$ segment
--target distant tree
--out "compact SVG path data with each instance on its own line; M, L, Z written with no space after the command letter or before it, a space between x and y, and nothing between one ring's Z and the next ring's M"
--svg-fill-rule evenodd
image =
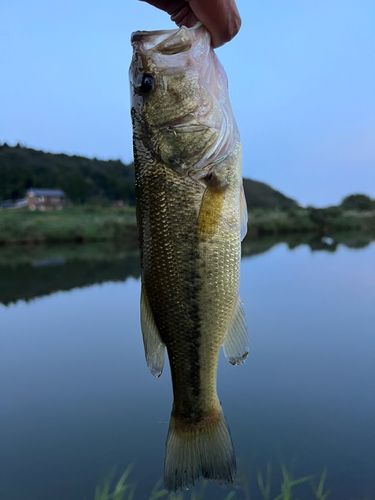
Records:
M362 194L353 194L355 195L350 195L344 198L341 204L342 208L349 210L360 210L358 211L370 210L374 207L374 203L369 196Z
M342 210L338 207L334 206L330 206L323 209L324 211L325 216L333 218L339 217L342 213Z
M312 222L316 224L320 227L323 227L325 223L325 213L324 209L315 208L311 206L307 206L308 215L309 217Z

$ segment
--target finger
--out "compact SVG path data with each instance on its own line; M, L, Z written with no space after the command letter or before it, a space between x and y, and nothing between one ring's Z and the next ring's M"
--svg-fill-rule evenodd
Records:
M185 4L181 9L171 16L171 21L175 22L179 27L184 26L188 27L192 27L198 22L198 18L196 16L192 11L188 3L184 2Z
M179 12L187 7L190 12L191 11L186 0L140 0L148 3L153 6L168 13L171 17L178 14Z
M141 0L146 2L168 13L171 17L171 21L175 22L179 27L184 26L189 27L193 27L198 21L198 19L191 9L188 2L185 0Z
M166 12L171 16L171 20L179 26L193 27L198 20L209 30L211 34L212 44L214 48L220 47L233 38L238 32L241 26L241 20L234 0L142 0Z
M187 0L191 9L195 15L210 32L212 39L212 44L214 48L220 47L233 38L238 32L241 26L241 19L234 0Z

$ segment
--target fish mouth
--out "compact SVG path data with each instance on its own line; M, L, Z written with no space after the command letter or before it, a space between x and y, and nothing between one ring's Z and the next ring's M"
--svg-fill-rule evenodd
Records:
M171 30L153 30L155 31L138 30L132 33L131 38L131 43L138 42L147 43L151 43L157 40L153 40L159 38L158 42L160 42L164 39L177 33L179 30L178 28Z
M171 30L139 31L132 33L131 38L131 43L135 50L140 49L144 51L151 51L155 53L159 53L165 55L173 55L182 53L190 50L195 42L206 32L208 37L209 35L207 31L199 22L197 25L192 28L188 28L184 26L180 28Z

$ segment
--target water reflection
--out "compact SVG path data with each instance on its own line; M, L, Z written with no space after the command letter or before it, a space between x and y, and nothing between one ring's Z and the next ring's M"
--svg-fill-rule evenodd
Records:
M111 243L100 243L84 245L34 246L22 246L0 247L0 303L6 305L22 300L26 301L58 291L65 291L73 289L111 281L126 281L129 277L140 278L140 269L137 242L134 238L122 245ZM353 249L360 249L369 245L375 239L370 235L365 235L361 233L339 233L328 238L313 234L299 235L289 235L281 237L268 237L257 239L245 238L242 245L242 257L246 258L266 252L277 245L284 242L291 250L305 244L313 251L335 252L340 245Z
M134 500L148 499L163 470L164 449L172 395L168 365L159 380L151 376L145 362L139 322L139 269L137 248L136 244L120 247L105 245L46 248L0 248L1 300L18 303L0 309L0 498L10 500L93 500L96 488L116 465L115 483L129 464L136 463L129 479L138 483ZM219 361L218 380L220 398L230 427L240 467L237 481L249 475L250 500L262 500L257 481L258 469L265 478L268 462L273 463L270 499L279 496L282 481L280 458L288 464L295 458L293 469L295 479L315 473L317 483L322 471L327 468L326 488L332 491L329 498L340 500L361 500L375 498L374 427L374 387L375 373L374 344L375 246L361 235L342 235L324 241L309 236L245 241L241 275L241 294L249 324L251 347L247 362L239 367L231 367L222 354ZM223 500L231 491L210 483L205 491L205 500ZM304 500L315 498L309 484L302 484L294 497ZM44 294L49 296L27 303L19 298L31 298ZM242 490L236 488L236 500L246 500ZM50 293L75 288L68 293Z
M29 300L58 291L65 291L110 281L125 281L130 277L139 278L140 274L139 256L136 241L133 246L129 245L122 247L107 243L87 245L65 245L45 247L14 247L0 248L0 302L6 305L21 300Z

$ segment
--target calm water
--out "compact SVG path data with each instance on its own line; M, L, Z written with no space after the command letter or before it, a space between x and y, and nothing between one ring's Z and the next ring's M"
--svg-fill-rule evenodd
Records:
M136 500L149 499L147 494L162 475L166 434L172 399L170 376L167 367L160 379L153 378L145 364L139 322L139 270L136 253L103 248L92 254L86 248L81 256L71 248L49 250L47 257L38 250L16 250L0 254L0 499L12 500L92 500L96 486L116 466L116 479L130 462L136 463L130 478L138 482ZM274 496L280 492L279 461L292 462L295 477L328 471L326 486L331 489L330 499L375 499L375 243L360 249L361 243L358 239L344 246L310 241L310 246L289 241L289 245L268 240L245 244L242 265L241 293L248 320L252 348L247 363L233 368L222 355L219 364L218 390L242 470L251 472L252 500L260 498L255 477L258 468L264 470L268 461L273 464ZM210 485L204 498L221 500L231 489ZM300 499L314 498L309 485L297 491ZM245 500L245 493L238 491L235 498Z

